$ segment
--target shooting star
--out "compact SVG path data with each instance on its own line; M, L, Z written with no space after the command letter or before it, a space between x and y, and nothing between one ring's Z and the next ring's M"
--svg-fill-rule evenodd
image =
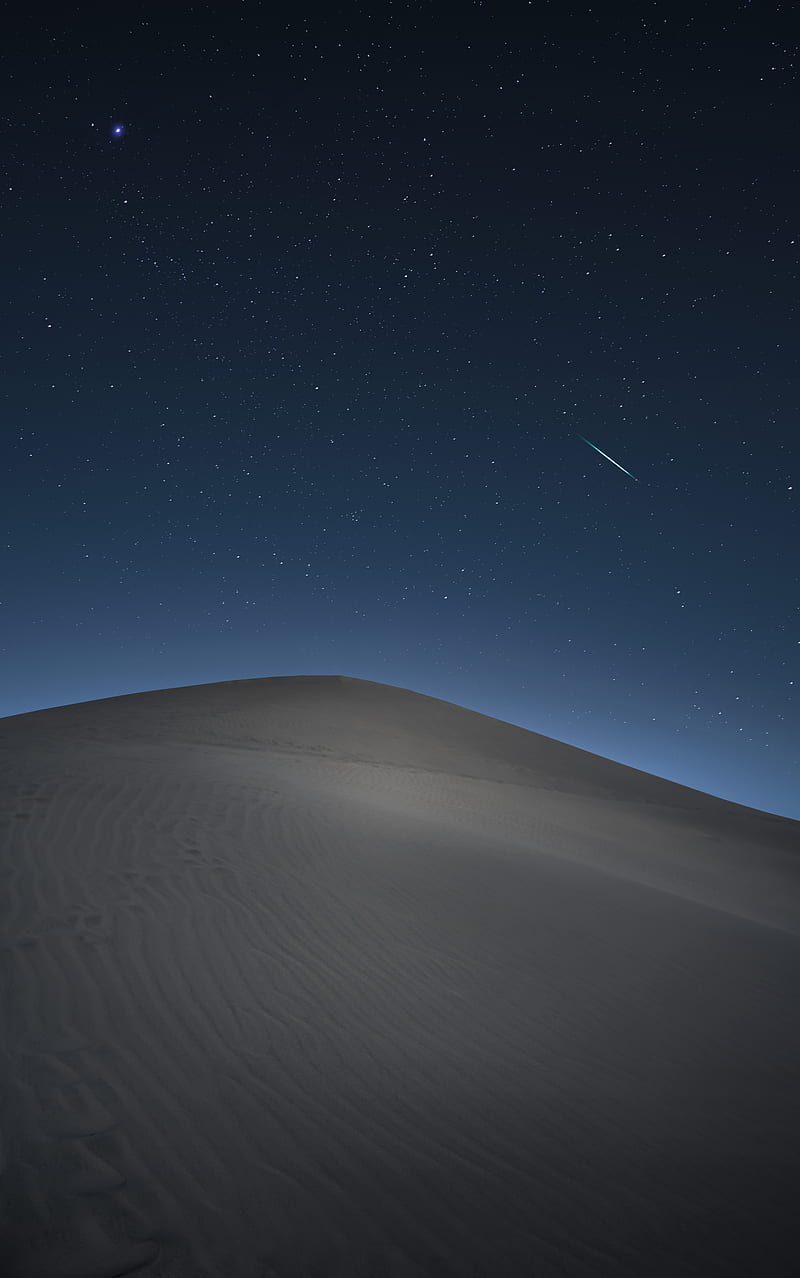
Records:
M638 479L618 463L583 436L578 433L578 437L582 439L589 446L627 475L639 483Z

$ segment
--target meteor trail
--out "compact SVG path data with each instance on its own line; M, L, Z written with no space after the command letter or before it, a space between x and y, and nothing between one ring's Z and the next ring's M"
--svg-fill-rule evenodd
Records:
M618 463L583 436L576 432L580 438L603 457L614 465L624 473L639 483L638 479Z

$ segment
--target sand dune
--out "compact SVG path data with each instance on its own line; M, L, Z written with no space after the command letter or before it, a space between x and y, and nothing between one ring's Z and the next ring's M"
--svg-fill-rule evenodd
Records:
M0 876L2 1012L0 1031L0 1188L3 1198L2 1272L12 1278L323 1278L570 1278L795 1274L800 1141L800 824L725 802L441 701L384 685L330 676L245 681L145 693L0 720Z

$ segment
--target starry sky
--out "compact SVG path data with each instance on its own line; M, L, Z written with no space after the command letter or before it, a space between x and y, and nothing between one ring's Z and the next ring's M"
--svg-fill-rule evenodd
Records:
M798 376L798 28L792 6L767 3L423 3L272 5L231 0L226 4L40 7L7 19L3 39L2 434L6 494L0 553L0 715L162 687L276 675L334 672L416 689L738 802L800 818Z

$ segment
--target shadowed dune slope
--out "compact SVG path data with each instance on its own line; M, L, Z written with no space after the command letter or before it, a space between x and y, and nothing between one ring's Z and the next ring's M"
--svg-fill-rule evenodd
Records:
M305 1278L411 1278L794 1274L796 1187L800 1170L800 823L725 802L448 703L398 688L332 675L240 681L152 692L25 714L0 721L0 1169L2 1270L13 1278Z

